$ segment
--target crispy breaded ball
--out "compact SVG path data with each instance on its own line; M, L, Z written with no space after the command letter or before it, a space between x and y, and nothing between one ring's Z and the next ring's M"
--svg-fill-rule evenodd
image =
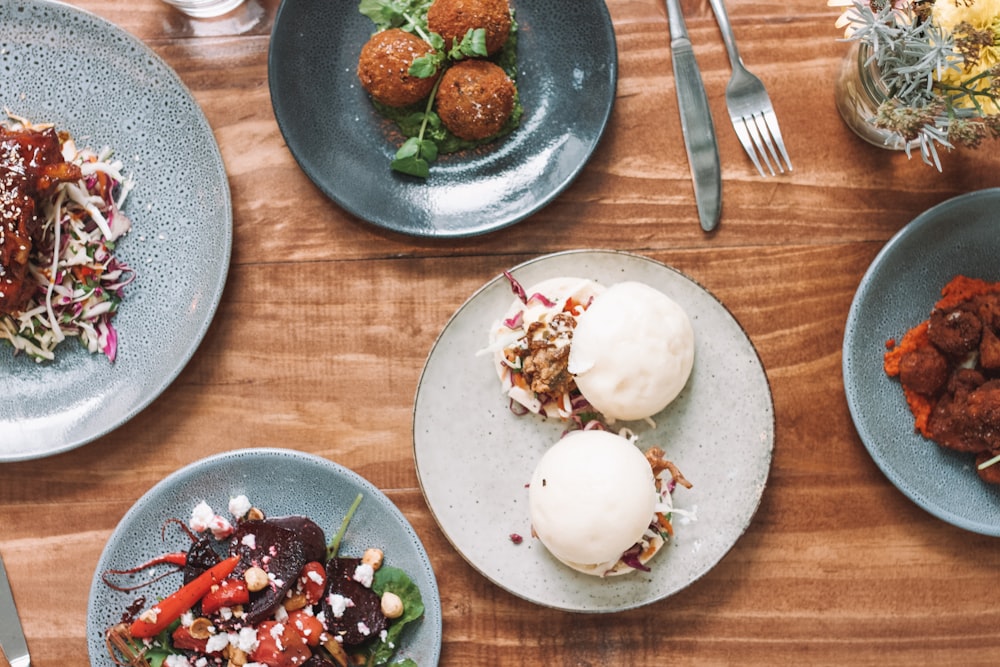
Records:
M427 21L429 29L443 37L447 48L451 48L454 39L460 41L470 29L484 29L486 33L486 42L487 52L491 55L500 50L508 38L512 24L509 0L434 0L427 12Z
M377 101L392 107L403 107L417 102L429 95L434 85L436 76L422 78L409 75L409 69L414 60L434 50L429 44L414 34L395 28L375 33L362 48L358 62L357 75L364 89Z
M491 62L482 60L462 60L445 70L436 98L436 110L446 128L461 139L474 141L486 138L498 132L509 118L514 108L515 86L503 69Z

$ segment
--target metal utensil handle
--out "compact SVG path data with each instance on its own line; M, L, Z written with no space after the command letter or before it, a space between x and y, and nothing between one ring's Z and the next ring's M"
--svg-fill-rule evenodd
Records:
M20 621L14 602L6 571L1 556L0 559L0 646L12 667L30 667L30 658Z
M719 24L722 37L733 68L735 69L743 64L737 48L735 37L723 0L708 0Z

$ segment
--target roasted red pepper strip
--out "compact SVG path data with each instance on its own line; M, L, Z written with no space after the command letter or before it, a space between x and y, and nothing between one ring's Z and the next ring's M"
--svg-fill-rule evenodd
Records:
M139 616L130 626L130 632L133 637L140 639L154 637L192 607L208 593L213 585L218 584L232 573L239 561L239 556L231 556L212 567L184 586Z

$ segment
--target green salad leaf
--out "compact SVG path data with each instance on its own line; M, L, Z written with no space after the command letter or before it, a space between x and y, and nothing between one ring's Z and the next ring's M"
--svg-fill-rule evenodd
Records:
M384 565L375 572L372 586L372 590L380 596L387 591L398 595L403 603L404 614L395 620L389 627L385 637L371 648L368 659L367 665L383 665L388 663L396 649L399 637L406 625L422 616L425 610L419 588L404 571L394 567ZM414 661L408 659L402 662L393 664L417 666Z

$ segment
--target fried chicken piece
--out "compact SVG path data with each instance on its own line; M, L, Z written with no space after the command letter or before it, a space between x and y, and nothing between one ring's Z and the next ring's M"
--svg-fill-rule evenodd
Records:
M82 175L78 166L64 162L59 139L54 129L39 130L12 130L0 125L0 314L18 313L31 296L32 285L28 272L29 257L41 227L38 199L49 195L59 182L79 179Z
M944 310L936 309L931 313L928 328L928 336L931 342L946 354L955 357L961 357L976 349L979 343L982 332L982 323L978 315L969 307L964 305L957 308Z
M986 380L978 371L967 369L958 369L949 382L948 392L936 405L930 419L929 428L935 441L943 446L957 451L977 453L1000 450L1000 380Z
M933 346L927 345L903 354L900 359L899 370L900 380L904 387L917 393L932 397L945 387L949 377L949 369L948 362L945 356Z

